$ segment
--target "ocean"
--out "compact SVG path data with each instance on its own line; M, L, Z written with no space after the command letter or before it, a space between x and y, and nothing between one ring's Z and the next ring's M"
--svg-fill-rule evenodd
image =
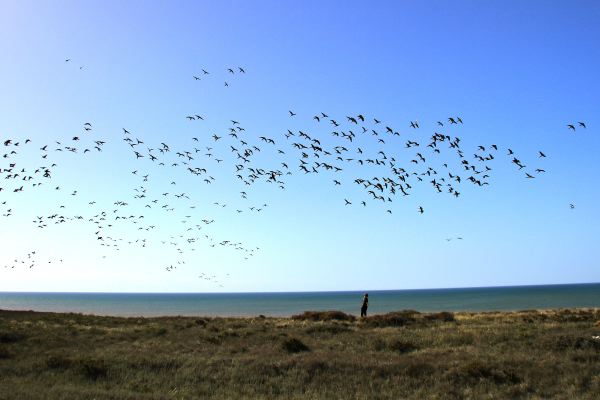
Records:
M332 292L230 293L46 293L0 292L0 309L82 313L100 315L123 316L259 316L287 316L310 310L338 310L353 314L359 314L363 292L353 291L338 291ZM408 309L424 312L433 311L499 311L588 307L600 307L600 283L576 284L439 289L369 291L369 314Z

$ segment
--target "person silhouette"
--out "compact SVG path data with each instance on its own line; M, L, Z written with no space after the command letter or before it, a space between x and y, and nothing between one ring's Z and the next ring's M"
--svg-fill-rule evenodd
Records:
M368 293L365 293L363 297L363 299L361 309L361 317L366 317L367 315L368 303L369 299L368 297Z

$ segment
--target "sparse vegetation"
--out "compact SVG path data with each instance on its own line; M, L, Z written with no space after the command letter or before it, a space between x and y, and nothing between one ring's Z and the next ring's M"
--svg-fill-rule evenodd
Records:
M569 398L594 399L600 392L600 340L593 338L600 335L600 309L470 313L419 313L415 311L402 311L359 319L340 312L308 312L292 318L193 318L175 317L153 318L122 318L69 314L0 311L0 399L194 399L271 398L294 399L319 398L329 399L406 398Z
M340 311L305 311L304 313L297 315L293 315L291 319L298 320L323 321L330 321L334 320L345 321L355 321L356 317L352 315L344 313Z

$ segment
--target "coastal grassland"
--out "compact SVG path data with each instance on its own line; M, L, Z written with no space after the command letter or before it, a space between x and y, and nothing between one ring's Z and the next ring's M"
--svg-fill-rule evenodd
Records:
M205 318L193 317L125 318L70 314L0 311L0 399L138 399L243 398L282 399L473 398L536 398L591 399L600 397L600 340L594 339L600 332L600 309L470 313L422 313L403 311L358 319L339 312L314 312L287 318Z

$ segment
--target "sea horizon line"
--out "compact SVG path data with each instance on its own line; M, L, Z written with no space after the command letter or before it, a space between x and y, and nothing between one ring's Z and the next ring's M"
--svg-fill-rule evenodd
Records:
M237 294L285 294L336 293L359 293L374 292L372 293L402 291L406 292L413 291L459 290L496 289L559 286L579 286L598 285L600 282L573 282L571 283L524 284L480 286L448 287L414 288L398 289L359 289L337 290L309 290L279 291L242 291L222 292L218 291L210 292L171 292L129 291L6 291L0 290L0 293L21 294L138 294L142 295L155 294L175 295L196 294L232 295Z

